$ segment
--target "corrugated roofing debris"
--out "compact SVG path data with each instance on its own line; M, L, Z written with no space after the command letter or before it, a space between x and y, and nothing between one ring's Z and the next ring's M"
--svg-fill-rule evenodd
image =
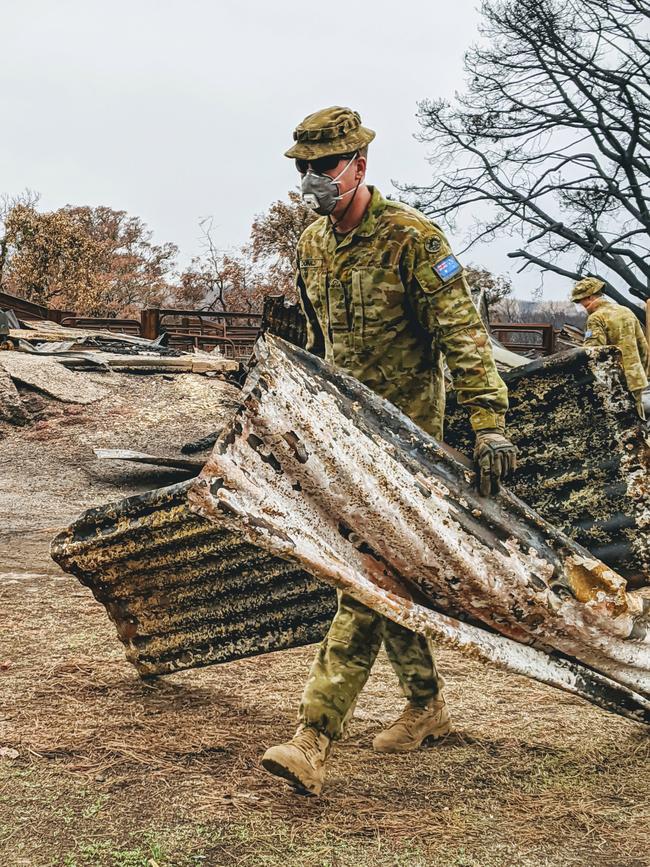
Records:
M359 384L312 357L271 338L260 349L236 419L218 443L198 487L186 483L88 512L53 542L53 558L92 588L96 597L106 605L132 660L142 674L155 674L308 643L321 637L334 609L333 591L310 573L345 590L393 619L501 666L574 692L623 715L648 721L650 667L647 598L626 592L624 581L505 491L497 501L478 498L469 472L400 413ZM627 403L620 403L620 370L604 358L614 413L627 420ZM189 513L187 491L213 523Z
M519 448L518 468L508 487L544 517L634 583L650 582L650 451L647 430L638 417L633 400L625 384L617 351L611 348L575 349L537 361L504 375L509 390L510 410L507 417L508 434ZM466 410L458 406L453 393L449 395L444 440L467 455L471 455L474 440Z
M13 380L26 384L60 401L78 404L89 404L104 398L108 394L107 390L81 374L70 371L49 356L44 357L13 351L2 351L0 355L0 364Z
M135 335L104 330L86 330L78 328L68 328L46 320L19 322L11 311L7 314L0 311L0 366L7 371L12 379L61 401L82 404L92 403L105 397L108 393L102 386L81 375L79 371L107 372L115 370L137 373L194 373L235 380L240 376L240 365L238 361L226 358L218 352L211 353L195 350L189 353L165 347L161 338L152 341ZM1 419L20 424L16 413L0 413Z
M299 566L409 628L453 644L501 666L573 692L624 715L650 722L650 643L647 601L627 594L624 580L543 520L517 498L505 491L496 498L480 498L471 473L395 408L355 380L291 345L270 338L256 350L256 363L245 386L241 408L221 436L201 476L190 488L189 499L206 517L256 545Z
M284 562L191 512L187 503L187 482L87 511L52 542L52 556L65 570L77 576L107 610L129 659L145 677L311 643L320 639L335 611L335 596L332 590L294 565Z

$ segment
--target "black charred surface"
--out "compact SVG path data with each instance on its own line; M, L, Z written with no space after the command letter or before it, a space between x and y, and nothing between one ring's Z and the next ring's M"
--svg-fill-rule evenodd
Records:
M621 374L611 390L594 377L594 365L611 363L615 355L611 349L598 350L592 361L584 350L577 349L528 364L504 375L509 390L510 408L507 418L507 433L519 449L518 468L508 487L547 520L625 577L650 580L650 540L642 516L650 507L650 451L643 437L643 430ZM448 396L445 441L467 455L471 455L474 442L466 410L458 405L453 392ZM631 484L634 474L639 474L640 482Z
M186 502L187 482L86 511L74 524L54 538L51 551L55 561L91 589L96 599L105 606L127 651L127 656L143 676L155 675L308 644L321 639L337 607L334 591L295 566L265 553L190 511Z
M265 300L261 327L262 333L270 333L302 348L306 345L306 319L298 304L286 304L284 296L268 296Z
M216 431L198 440L186 443L182 446L180 450L182 454L193 454L207 451L213 447L219 437L220 431Z

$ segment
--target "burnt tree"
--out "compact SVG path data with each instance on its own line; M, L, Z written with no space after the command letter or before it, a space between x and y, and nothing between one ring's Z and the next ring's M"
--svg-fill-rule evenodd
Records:
M474 221L468 233L467 245L505 235L514 238L510 257L523 261L520 271L532 266L574 279L591 273L606 281L606 293L642 316L641 307L629 300L624 291L645 302L650 297L650 5L644 0L486 0L482 6L481 41L465 54L468 89L451 104L443 100L427 100L419 103L420 139L433 145L430 159L437 176L430 186L405 186L417 205L433 218L454 221L460 211L474 213Z

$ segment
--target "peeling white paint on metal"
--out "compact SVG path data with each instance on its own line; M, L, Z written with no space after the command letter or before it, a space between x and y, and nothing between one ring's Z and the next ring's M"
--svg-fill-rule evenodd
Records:
M332 388L316 391L307 374L271 339L246 391L245 410L237 417L242 430L223 447L219 443L190 496L200 514L234 524L254 542L278 555L298 562L306 569L409 628L462 645L503 666L574 691L573 676L532 646L558 650L637 692L650 697L650 638L628 639L640 612L638 602L628 603L624 580L566 539L565 568L579 567L597 577L597 598L585 603L567 595L562 599L549 585L555 567L532 547L524 550L515 535L498 541L465 496L454 498L444 480L422 471L411 472L381 436L362 432L353 420L355 408L348 403L351 419L342 411L346 400ZM404 580L425 587L434 605L477 618L502 633L499 637L413 603L395 591ZM341 523L369 546L375 556L364 553L341 534ZM487 533L470 533L459 521L464 508ZM307 461L298 460L289 433L306 447ZM470 475L456 467L459 483ZM261 397L255 395L256 383L260 383ZM441 463L450 460L439 450Z

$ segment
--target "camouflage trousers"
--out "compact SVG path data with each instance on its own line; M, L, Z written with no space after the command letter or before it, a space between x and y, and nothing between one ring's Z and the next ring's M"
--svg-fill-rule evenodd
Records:
M334 739L339 739L352 712L359 694L366 682L383 640L388 657L396 673L406 698L416 704L425 704L437 695L442 686L442 681L437 672L430 641L383 617L347 595L339 593L338 608L327 635L320 646L303 693L299 711L299 723L311 726Z

